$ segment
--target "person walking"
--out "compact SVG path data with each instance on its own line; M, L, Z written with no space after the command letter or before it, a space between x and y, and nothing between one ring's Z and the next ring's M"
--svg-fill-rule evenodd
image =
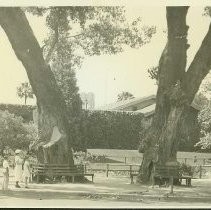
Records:
M22 150L17 149L15 152L15 179L16 183L15 187L18 188L20 188L19 182L21 181L22 177L22 170L23 160L20 155L21 151Z
M8 190L9 178L9 166L8 159L8 155L5 154L3 158L4 158L3 163L3 176L2 189L3 191L7 191Z
M25 188L29 188L28 185L28 183L31 175L30 171L31 172L30 168L29 155L26 155L25 158L23 169L23 176L25 183Z

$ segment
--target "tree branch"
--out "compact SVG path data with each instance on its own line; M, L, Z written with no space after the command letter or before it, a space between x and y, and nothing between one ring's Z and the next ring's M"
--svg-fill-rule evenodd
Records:
M194 97L198 90L200 86L202 81L209 72L209 71L211 67L211 25L210 23L209 29L201 45L192 62L189 67L187 72L185 73L184 82L184 86L188 99L188 101L191 103L193 101Z
M167 7L166 12L167 10L166 16L167 20L168 32L168 41L160 59L158 71L159 87L163 88L168 89L178 81L176 80L181 80L182 77L185 72L186 62L186 52L188 47L187 43L187 39L186 39L188 27L186 24L186 17L188 9L188 7Z
M156 109L154 119L152 123L154 126L161 129L168 117L170 104L170 90L180 81L181 81L185 73L186 63L186 55L188 46L186 37L187 35L188 26L186 24L186 16L188 11L188 7L167 7L166 10L167 11L166 15L168 30L168 40L159 62L158 73L158 87L156 101Z

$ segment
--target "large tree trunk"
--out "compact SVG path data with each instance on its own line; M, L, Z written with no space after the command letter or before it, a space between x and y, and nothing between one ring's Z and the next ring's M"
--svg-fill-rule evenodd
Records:
M188 8L186 7L169 7L167 10L168 39L168 41L160 60L159 67L159 78L155 115L151 126L144 140L144 154L141 171L142 171L140 178L145 182L149 180L153 164L158 163L156 164L164 165L167 161L176 161L177 139L177 132L186 104L184 99L185 94L183 93L181 81L185 72L186 60L186 50L188 46L186 37L187 35L186 16Z
M186 71L186 53L188 46L186 37L188 28L186 25L186 18L188 7L167 7L167 11L168 41L160 60L158 75L158 86L155 115L152 124L143 141L144 149L144 154L141 168L141 172L138 178L138 181L146 182L150 180L151 171L154 164L164 165L168 162L176 162L176 154L179 141L180 125L186 112L190 105L203 79L209 71L211 62L211 30L210 28L200 48L187 72Z
M63 163L74 164L71 149L71 134L69 130L69 123L67 117L66 106L64 100L55 80L55 79L49 65L47 65L43 57L42 51L36 39L24 13L20 8L0 8L0 24L4 30L8 38L17 57L22 63L26 70L30 83L37 98L39 121L40 140L44 143L40 146L38 156L40 162L55 163Z

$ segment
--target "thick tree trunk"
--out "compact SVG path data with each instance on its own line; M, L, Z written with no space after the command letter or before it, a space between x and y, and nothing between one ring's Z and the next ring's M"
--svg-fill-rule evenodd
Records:
M187 104L185 98L185 94L182 89L182 79L185 73L186 59L186 51L188 47L186 37L188 28L186 25L186 16L188 8L186 7L167 7L167 14L168 36L168 41L160 60L159 67L159 81L157 94L155 115L152 124L143 141L144 147L144 154L141 169L142 172L138 178L145 182L149 181L152 169L154 164L164 165L168 162L172 161L176 161L177 141L177 135L180 122Z
M197 53L187 72L185 71L186 63L186 52L188 47L186 38L187 36L186 15L189 7L167 7L168 40L167 44L160 59L158 77L159 81L157 94L155 115L151 126L143 142L145 151L142 163L140 176L138 177L138 181L142 180L145 182L149 181L150 176L153 164L157 164L164 165L168 162L176 161L176 154L179 141L180 125L195 95L196 94L203 79L208 73L211 67L211 24L208 31L208 32L203 41L202 44Z
M20 8L0 8L0 24L4 30L8 38L17 57L22 63L26 70L30 83L37 98L39 119L40 140L44 143L40 146L38 156L40 162L55 163L63 163L74 164L71 149L71 135L69 129L65 102L59 89L49 65L47 65L43 57L41 49L36 39L24 13Z

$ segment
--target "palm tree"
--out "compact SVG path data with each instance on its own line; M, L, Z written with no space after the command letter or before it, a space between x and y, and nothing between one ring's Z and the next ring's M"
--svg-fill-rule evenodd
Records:
M29 83L27 82L23 82L25 83L20 83L22 84L18 87L17 88L17 93L18 97L23 98L24 98L25 106L26 104L26 102L28 98L33 98L33 92L31 87Z
M117 99L118 97L117 101L121 101L126 100L132 98L134 98L133 94L129 93L130 92L125 92L123 91L122 93L118 94Z

